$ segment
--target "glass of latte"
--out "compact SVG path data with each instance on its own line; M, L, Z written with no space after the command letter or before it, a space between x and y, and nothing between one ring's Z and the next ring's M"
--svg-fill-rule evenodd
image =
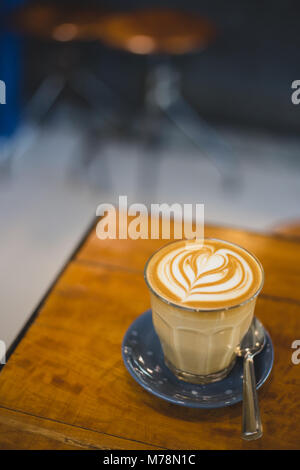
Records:
M257 297L263 286L264 276L262 265L256 257L242 247L226 241L206 238L202 240L182 240L173 242L163 247L152 255L145 266L145 279L150 292L153 323L161 344L166 364L178 378L193 383L209 383L223 379L234 366L237 348L251 324Z

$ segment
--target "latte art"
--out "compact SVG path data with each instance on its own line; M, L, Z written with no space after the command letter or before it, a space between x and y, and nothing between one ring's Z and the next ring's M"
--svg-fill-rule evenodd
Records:
M245 250L228 242L206 239L203 243L199 241L182 241L169 244L153 256L148 265L147 274L151 287L167 300L189 307L208 308L238 304L255 294L261 284L262 276L261 268L256 259Z

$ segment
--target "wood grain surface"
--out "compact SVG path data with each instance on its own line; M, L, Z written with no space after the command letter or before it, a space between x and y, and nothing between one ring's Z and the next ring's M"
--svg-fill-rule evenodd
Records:
M0 374L0 449L7 449L256 449L300 449L300 366L292 363L292 342L300 337L300 242L284 238L267 236L224 227L206 227L205 236L221 238L238 243L256 254L264 266L266 275L265 286L257 302L256 313L271 335L275 350L275 363L271 375L259 392L259 396L264 432L262 439L251 442L241 441L241 403L226 408L213 410L188 409L168 403L147 393L130 377L123 364L121 356L121 344L124 333L133 320L149 307L149 297L143 278L143 268L149 254L167 242L163 240L98 240L94 228L84 244L68 264L41 307L35 319Z

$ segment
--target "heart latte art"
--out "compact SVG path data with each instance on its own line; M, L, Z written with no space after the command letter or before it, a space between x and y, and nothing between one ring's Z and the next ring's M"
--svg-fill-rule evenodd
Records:
M202 241L180 241L167 245L153 255L148 264L146 271L146 279L154 291L167 300L187 307L200 308L216 308L224 306L236 305L250 298L259 291L262 283L262 269L259 263L252 255L242 248L225 241L209 239Z

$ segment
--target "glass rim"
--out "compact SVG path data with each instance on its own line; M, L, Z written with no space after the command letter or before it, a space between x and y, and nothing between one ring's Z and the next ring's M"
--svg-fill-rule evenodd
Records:
M174 307L178 308L182 310L193 312L201 312L226 311L234 309L242 306L252 301L258 296L262 289L264 284L265 276L263 267L261 263L257 257L251 252L237 243L230 242L225 240L212 237L203 237L202 241L203 240L209 240L223 242L227 244L235 246L246 252L247 254L255 260L259 267L261 271L262 277L260 284L258 288L253 295L242 302L236 304L223 307L215 307L211 308L191 307L181 305L166 299L159 294L151 285L147 277L147 269L150 262L155 255L161 250L167 246L180 242L185 241L190 241L195 239L182 239L174 240L164 245L158 249L154 251L147 261L144 268L144 279L149 290L152 293L162 301L167 304Z

